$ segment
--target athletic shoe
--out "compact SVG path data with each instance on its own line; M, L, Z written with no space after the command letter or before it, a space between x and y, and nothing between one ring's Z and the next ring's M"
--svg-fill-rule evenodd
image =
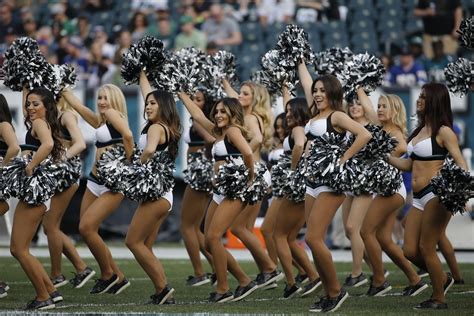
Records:
M302 288L298 287L297 284L295 284L290 287L289 286L287 283L284 289L283 294L284 299L290 299L294 297L294 296L302 291Z
M446 303L439 303L430 298L430 299L427 300L422 302L416 306L413 308L417 310L426 309L447 309L448 307Z
M322 310L322 312L326 313L327 312L334 312L338 310L342 304L349 296L345 289L341 288L340 293L337 297L333 298L327 298Z
M119 294L131 285L131 283L125 278L120 282L118 282L111 287L107 292L107 293L115 295L117 295Z
M64 301L62 300L64 300L62 295L61 295L59 291L55 291L51 293L50 292L50 296L51 300L55 303L59 303Z
M56 288L58 288L67 284L68 284L68 280L66 280L65 276L61 274L62 275L56 276L58 277L51 278L51 280L53 284Z
M210 284L213 286L217 286L217 278L216 273L208 273L207 275L210 280Z
M278 286L277 281L276 283L275 281L265 286L261 287L259 287L259 289L264 290L271 290L277 288Z
M324 306L325 306L326 302L329 299L327 298L329 297L325 296L321 298L319 298L321 299L310 306L309 312L320 312L322 311Z
M421 278L429 276L429 273L426 271L422 269L419 269L417 272L418 276L422 277Z
M368 280L364 273L361 273L359 276L353 277L350 275L345 279L344 286L347 287L358 287L367 283L368 281Z
M390 272L386 269L384 269L384 278L387 278L390 274Z
M210 293L210 295L208 299L209 302L214 303L222 303L230 301L235 297L231 291L227 291L227 292L222 294L220 293L214 292Z
M204 275L200 276L188 276L186 283L187 286L191 286L194 287L203 285L211 282L211 281L205 273Z
M318 278L313 281L310 281L303 289L303 293L300 295L303 297L307 296L313 292L320 286L322 285L320 278Z
M239 286L236 288L234 298L231 300L234 302L240 301L249 295L257 289L259 288L257 284L253 281L251 281L248 285L243 287Z
M111 278L107 280L98 279L95 281L95 285L93 287L90 292L90 294L102 294L108 291L112 286L118 282L118 276L114 273Z
M8 294L4 287L0 287L0 298L3 298L7 296Z
M309 277L305 274L300 274L298 273L295 278L295 282L298 284L303 284L309 281Z
M428 288L428 285L424 282L421 279L417 284L413 286L406 286L402 293L403 296L415 296L422 292L423 291Z
M173 293L175 292L175 288L171 288L167 285L159 294L154 294L150 296L150 300L146 304L162 305L163 304L175 304L174 299L170 302L172 298Z
M51 298L46 299L48 300L43 301L33 300L26 305L25 310L45 310L52 309L56 307L54 303Z
M460 279L458 280L454 280L454 285L463 285L465 284L465 280L464 279Z
M172 297L168 299L162 304L165 305L172 305L176 304L176 302L174 298Z
M388 282L386 280L381 286L377 287L375 287L371 284L367 293L368 296L380 297L383 296L392 289L392 288Z
M275 270L271 272L267 272L259 273L255 281L260 289L268 285L273 282L276 282L281 280L285 277L284 276L282 272L276 269Z
M0 288L4 288L5 291L8 291L10 289L7 283L3 281L0 281Z
M453 280L452 276L450 272L447 272L447 279L444 285L444 295L446 295L448 291L454 283L454 278Z
M74 278L70 280L71 285L72 283L73 288L77 288L76 289L80 288L93 277L96 273L96 272L89 267L86 267L82 272L75 274Z

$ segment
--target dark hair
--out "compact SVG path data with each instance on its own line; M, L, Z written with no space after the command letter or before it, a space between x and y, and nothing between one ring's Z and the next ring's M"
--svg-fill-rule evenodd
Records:
M277 123L280 118L282 121L282 126L285 131L285 135L287 134L287 130L286 121L285 116L286 118L286 114L287 113L283 112L279 114L278 114L275 119L273 124L274 132L274 138L275 138L279 139L279 135L277 133Z
M328 100L329 106L332 110L339 111L343 111L343 91L342 86L339 80L333 75L327 74L328 75L323 75L315 79L312 84L311 88L311 92L313 92L316 84L319 80L322 82L325 90L326 96ZM311 110L313 115L317 115L319 113L316 107L315 101L313 99L313 103L311 106Z
M308 121L310 120L311 116L310 112L308 108L307 103L305 98L294 98L290 100L286 104L285 108L285 112L286 114L287 110L288 105L291 109L291 112L293 116L296 123L296 126L305 126Z
M204 97L204 104L202 110L205 116L209 119L210 115L212 109L215 104L215 100L212 97L207 91L206 89L202 88L198 88L196 92L198 91L202 93Z
M230 126L234 126L240 129L244 138L248 141L250 141L250 137L247 129L245 128L244 115L242 107L240 103L237 98L224 97L216 102L213 107L210 114L210 120L216 125L213 129L213 133L218 136L222 135L222 129L217 126L215 119L216 109L219 104L222 104L228 116L229 116Z
M135 24L136 20L139 15L143 16L144 22L144 27L148 27L148 19L146 15L142 12L138 11L139 12L135 12L135 13L130 21L129 28L130 31L133 32L135 31Z
M38 87L29 91L27 95L26 94L25 109L26 109L29 96L33 94L39 96L45 107L46 111L46 121L51 130L51 135L53 139L54 144L51 153L53 160L59 160L61 157L64 150L63 145L61 140L60 125L58 118L58 112L56 102L53 93L47 89L42 87ZM28 114L25 119L25 125L29 130L31 127L31 122L29 119Z
M176 158L178 152L178 148L181 132L180 118L176 108L176 104L174 98L172 94L166 91L160 90L155 90L147 94L145 100L145 105L151 95L154 97L158 105L158 121L167 127L169 132L169 141L168 150L173 158ZM154 123L149 121L148 121L144 129L144 130ZM144 116L146 110L144 108Z
M3 122L7 122L11 124L12 124L12 118L7 101L4 95L2 94L0 94L0 123Z
M408 138L408 142L416 136L424 126L430 127L432 137L437 135L442 126L453 128L453 117L448 89L444 84L438 83L428 83L422 86L422 93L424 90L425 98L425 106L423 111L419 116L419 125Z

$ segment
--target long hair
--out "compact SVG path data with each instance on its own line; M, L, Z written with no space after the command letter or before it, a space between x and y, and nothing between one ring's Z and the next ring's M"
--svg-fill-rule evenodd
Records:
M111 84L106 84L99 87L98 92L99 93L103 92L104 93L111 108L119 112L127 119L127 111L125 97L123 93L120 88L115 85ZM105 117L101 114L99 120L101 126L105 121Z
M392 94L388 94L386 95L381 95L378 99L385 99L390 109L392 115L391 122L400 129L405 137L407 136L407 119L405 106L402 100L398 95Z
M419 125L412 133L408 139L408 142L417 135L424 126L428 126L431 130L431 137L436 136L442 126L447 126L453 129L453 117L448 89L444 84L438 83L428 83L422 86L422 91L424 91L425 97L425 107L419 118Z
M307 105L306 99L304 98L298 97L300 98L294 98L288 101L285 107L285 114L287 111L288 106L290 107L292 115L295 121L297 127L298 126L305 126L308 121L310 120L311 116L310 112Z
M215 101L205 88L200 88L200 87L196 90L202 93L204 98L204 104L202 110L205 116L208 118L210 117L210 113L215 103Z
M325 91L326 97L328 101L330 108L335 111L343 111L343 91L342 86L339 80L333 75L327 74L328 75L323 75L319 77L314 80L311 87L311 91L314 91L315 86L318 81L322 81ZM314 116L320 113L317 109L316 103L313 98L313 104L311 105L313 117Z
M51 153L53 160L59 160L61 157L64 150L61 139L60 126L58 119L58 112L56 104L53 93L45 88L41 87L36 88L28 92L26 99L27 100L30 95L36 95L40 97L45 107L46 111L46 120L51 130L51 135L53 139L54 144ZM29 130L33 124L29 119L28 114L25 119L25 125ZM27 107L27 103L24 104L25 108Z
M274 134L273 135L274 138L279 139L279 135L277 133L277 127L278 129L277 123L280 118L282 121L282 126L285 132L285 137L287 134L286 116L285 112L281 112L283 113L278 114L275 119L273 125Z
M253 97L251 106L252 108L252 112L254 113L262 119L263 126L262 135L263 136L262 147L263 151L267 151L271 149L272 144L273 126L273 119L270 102L270 98L269 94L267 90L264 86L248 81L244 81L241 86L247 86L251 89Z
M169 141L168 150L173 158L176 158L178 152L178 148L181 132L180 118L176 108L176 104L172 94L166 91L158 90L154 90L147 95L145 99L145 105L151 95L154 97L158 105L158 121L167 127L169 131ZM153 122L148 121L146 125L145 129L149 127ZM144 114L145 116L145 109Z
M211 121L215 123L215 127L213 128L213 132L216 136L220 136L223 134L223 130L217 126L215 119L216 109L218 104L222 104L228 117L230 122L230 126L234 126L240 129L244 138L248 141L250 141L250 136L248 131L245 127L244 116L242 107L238 99L234 98L225 97L216 102L214 106L211 111L211 118L210 116Z
M10 123L10 126L12 123L12 117L11 112L10 112L8 103L4 95L2 94L0 94L0 123L2 122L6 122Z

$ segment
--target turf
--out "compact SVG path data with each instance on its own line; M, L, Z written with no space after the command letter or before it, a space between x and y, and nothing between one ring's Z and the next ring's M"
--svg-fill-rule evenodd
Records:
M91 281L81 289L72 289L69 285L59 288L65 299L52 313L122 313L129 314L134 312L145 313L212 313L221 314L225 313L242 314L307 314L308 308L315 300L318 293L308 298L296 298L289 300L282 300L283 283L277 289L257 292L242 302L221 304L210 304L205 301L212 289L210 285L193 288L185 286L185 280L192 270L189 260L162 260L167 275L169 284L176 289L175 297L177 305L143 305L153 292L153 288L145 273L134 260L117 260L118 264L133 285L117 296L106 294L93 296L88 293L92 285ZM337 313L343 315L412 315L416 313L412 308L419 302L428 298L431 293L430 288L415 298L399 296L406 283L406 279L394 265L387 263L386 268L391 272L388 279L394 288L389 296L378 298L365 297L367 286L348 290L351 296ZM0 314L22 309L28 301L34 297L34 290L16 261L11 258L0 258L0 278L8 282L10 286L7 298L0 299ZM460 264L466 284L453 286L447 296L449 310L437 313L444 315L472 315L474 311L474 264ZM340 281L350 272L350 263L337 263L336 266ZM254 262L241 262L242 268L254 278L257 272ZM65 260L63 260L65 274L73 270L71 265ZM98 272L97 264L92 260L87 261ZM41 259L47 269L50 267L47 259ZM237 285L234 279L230 277L232 289ZM433 311L419 312L419 314L433 315Z

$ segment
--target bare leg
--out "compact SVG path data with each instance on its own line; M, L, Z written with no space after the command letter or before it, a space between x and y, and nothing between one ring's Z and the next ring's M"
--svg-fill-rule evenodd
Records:
M448 265L453 277L453 279L457 281L462 279L461 272L458 265L455 254L454 249L446 234L445 230L442 235L441 234L440 239L438 243L438 247L442 253Z
M5 201L0 200L0 216L2 216L9 210L9 206L7 202Z
M404 256L419 268L427 271L427 268L420 252L419 245L420 236L421 232L422 218L423 211L413 207L411 207L405 221L404 247L403 248Z
M261 231L265 242L268 254L271 259L276 266L278 263L278 256L276 246L273 237L274 232L278 214L280 206L282 203L282 199L274 197L265 215L264 221L261 227Z

